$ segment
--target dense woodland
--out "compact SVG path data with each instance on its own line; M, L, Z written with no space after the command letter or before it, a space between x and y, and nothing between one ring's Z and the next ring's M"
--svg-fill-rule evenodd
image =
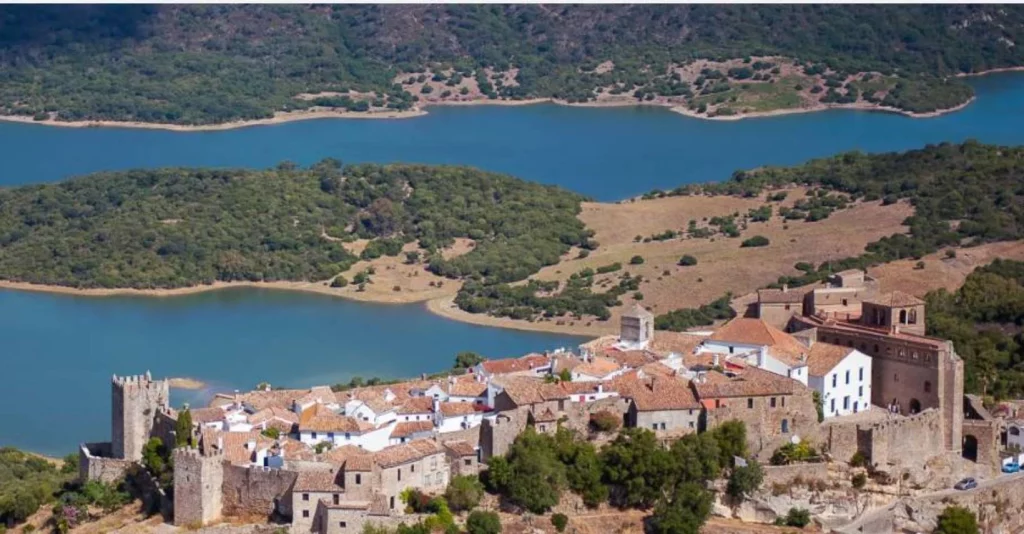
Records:
M576 217L582 197L556 188L463 167L407 165L354 165L345 167L332 159L302 169L286 163L264 171L232 170L165 169L102 173L57 183L0 189L0 279L86 288L170 288L229 281L324 280L350 267L358 259L344 248L344 242L357 239L415 241L427 252L428 268L452 277L471 277L485 283L513 282L557 261L572 245L587 245L590 234ZM477 245L466 254L447 260L437 252L458 237L472 238ZM377 249L397 254L395 248L385 244Z
M395 76L443 66L482 80L481 91L494 98L556 97L570 101L593 100L596 88L613 86L642 98L684 94L691 89L679 86L666 73L667 67L701 58L724 59L773 54L793 58L810 70L830 69L837 75L868 71L899 75L901 83L882 103L913 111L927 111L961 103L971 94L970 88L950 74L1024 65L1024 8L1014 5L789 5L552 5L128 5L26 6L0 7L0 111L43 119L56 112L58 120L100 119L195 124L269 117L274 111L300 109L319 104L365 110L366 102L297 100L296 94L352 90L370 94L374 105L399 109L411 107L418 98L394 83ZM518 72L515 85L497 86L483 76L483 68ZM594 67L606 60L615 61L613 72L597 72ZM847 91L821 94L835 101L850 97Z
M997 260L989 265L976 269L956 291L937 290L927 295L927 326L929 335L953 340L956 351L965 361L965 391L989 395L999 399L1024 397L1024 337L1021 332L1024 325L1024 261Z

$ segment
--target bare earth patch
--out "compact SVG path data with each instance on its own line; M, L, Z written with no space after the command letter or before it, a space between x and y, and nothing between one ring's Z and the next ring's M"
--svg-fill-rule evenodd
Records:
M955 258L947 258L945 250L923 257L924 269L917 269L918 260L902 260L871 268L868 272L879 280L880 290L884 292L899 290L921 297L930 291L942 288L952 291L960 287L967 276L976 268L987 264L998 258L1024 261L1024 241L1016 241L986 244L976 247L957 249Z

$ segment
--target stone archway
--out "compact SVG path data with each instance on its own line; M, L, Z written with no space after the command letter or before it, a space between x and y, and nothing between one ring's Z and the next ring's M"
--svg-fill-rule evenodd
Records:
M976 462L977 462L978 452L978 440L974 435L966 434L963 439L962 454L963 458Z
M915 398L910 400L909 409L909 414L911 415L916 414L921 412L921 404L919 400Z

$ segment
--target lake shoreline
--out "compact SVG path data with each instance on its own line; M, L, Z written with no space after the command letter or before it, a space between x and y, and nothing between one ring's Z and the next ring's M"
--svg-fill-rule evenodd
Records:
M931 118L960 111L975 101L976 95L966 101L950 108L921 113L911 112L891 107L862 102L850 104L820 104L808 107L780 109L723 116L710 116L699 114L675 102L663 101L637 101L631 97L578 103L552 98L534 98L518 100L487 99L435 101L426 102L409 110L358 112L327 110L320 109L289 112L276 112L272 118L233 121L215 124L191 125L104 120L64 121L50 119L39 121L30 116L10 115L0 115L0 122L10 122L69 128L123 128L191 132L225 131L256 126L269 126L309 120L326 119L395 120L427 116L429 107L442 106L466 107L477 106L523 106L549 104L571 107L591 108L651 107L664 108L690 118L718 121L730 121L761 118L835 110L873 111L893 113L912 118ZM974 73L963 73L955 75L962 78L1014 72L1024 72L1024 67L1009 67Z
M614 331L614 326L559 325L554 322L543 322L535 323L488 315L468 313L454 306L455 292L439 297L432 295L419 296L411 293L395 295L368 293L359 293L332 288L324 282L224 282L169 289L85 288L0 280L0 290L10 290L95 298L126 296L154 298L172 298L228 289L243 288L276 290L318 294L358 302L382 305L400 305L423 304L428 311L443 318L469 324L516 330L569 335L585 337L602 335Z

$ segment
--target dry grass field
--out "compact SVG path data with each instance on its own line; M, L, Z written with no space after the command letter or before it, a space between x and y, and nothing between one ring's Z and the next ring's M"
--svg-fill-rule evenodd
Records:
M707 303L730 291L738 297L775 281L780 275L797 274L794 264L803 261L817 263L861 254L868 243L885 236L904 231L902 221L912 213L912 207L903 203L882 207L879 202L863 203L835 212L827 219L815 222L791 221L784 223L777 214L768 222L750 223L739 238L674 239L666 241L634 242L635 235L648 236L669 229L685 229L689 220L747 212L764 204L764 198L721 197L674 197L617 204L586 203L580 217L596 234L600 247L584 259L576 259L575 251L567 254L564 262L544 269L535 277L544 280L566 280L573 272L618 262L624 266L622 271L596 276L595 286L615 280L624 272L645 277L640 289L643 296L642 304L656 314ZM762 235L770 239L770 246L741 249L741 241L755 235ZM620 311L635 301L628 293L608 323L614 328ZM676 263L684 253L697 257L697 266L681 267ZM803 191L792 191L784 204L790 204L802 197ZM629 265L630 258L639 255L645 259L642 265Z
M955 258L948 258L944 250L922 258L924 269L917 269L917 260L902 260L868 269L869 274L879 280L880 290L884 292L899 290L921 297L930 291L941 288L952 291L960 287L966 277L976 268L987 264L998 258L1024 261L1024 241L992 243L976 247L957 249Z

